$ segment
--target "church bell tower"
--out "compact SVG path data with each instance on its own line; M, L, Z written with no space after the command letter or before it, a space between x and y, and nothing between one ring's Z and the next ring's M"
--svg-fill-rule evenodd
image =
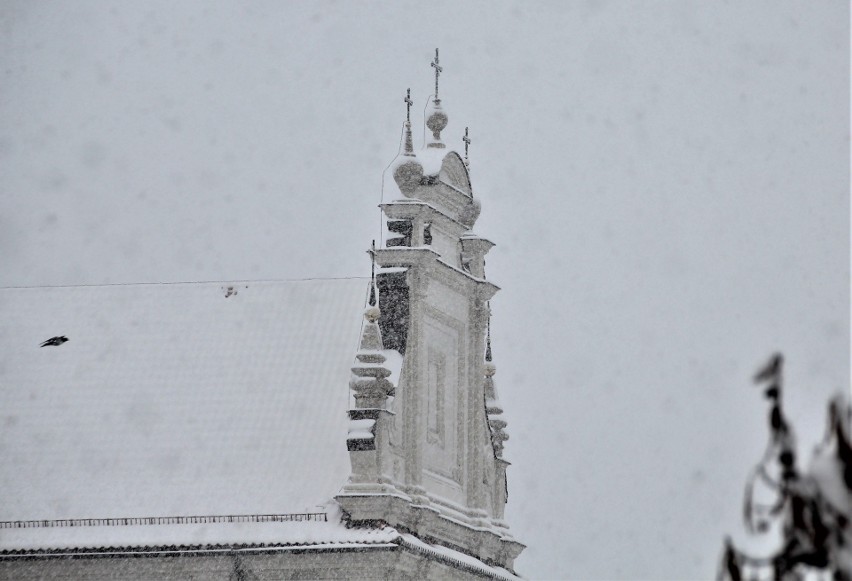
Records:
M490 300L500 288L485 278L485 254L495 245L472 231L481 209L471 185L468 160L469 130L463 132L464 158L446 145L443 133L450 121L438 93L441 68L437 48L431 65L436 84L425 111L425 140L419 152L414 150L410 112L413 103L409 91L404 101L407 109L400 152L387 171L382 211L384 228L382 243L371 250L374 268L360 347L352 370L349 449L353 472L336 499L353 523L383 522L509 570L525 546L513 539L503 518L507 495L506 469L509 463L503 458L503 443L508 437L496 390L490 340Z

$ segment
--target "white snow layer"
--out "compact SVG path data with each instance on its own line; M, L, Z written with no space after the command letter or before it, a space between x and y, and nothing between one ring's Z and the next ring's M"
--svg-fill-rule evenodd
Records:
M0 550L61 549L86 548L90 549L132 547L206 546L225 545L280 545L317 546L351 544L368 544L391 543L398 535L393 528L347 528L341 521L339 508L332 503L326 507L329 521L209 523L97 526L48 527L0 529Z
M374 433L375 419L361 419L359 420L350 420L348 436L347 439L351 440L356 439L374 439Z
M347 444L350 367L358 345L367 281L357 280L166 284L0 289L0 477L0 520L16 520L315 512L338 492L350 474ZM45 339L64 335L70 340L60 346L38 347ZM246 528L209 526L197 529L202 538L206 531L241 530ZM288 523L272 523L257 530L287 531ZM110 546L119 543L117 528L109 526ZM142 527L149 535L158 529Z
M400 546L446 563L454 567L473 571L491 578L513 580L519 579L505 568L490 566L474 557L446 547L425 542L408 533L401 533L391 526L347 528L342 519L342 511L333 500L321 508L327 515L328 521L211 523L188 523L184 524L48 527L0 529L0 551L23 551L45 549L56 551L86 549L119 553L124 549L133 548L135 554L147 548L161 553L163 549L177 551L190 547L201 547L201 551L215 552L218 547L239 545L276 547L282 550L293 549L351 548L363 549L393 546Z
M505 568L490 566L485 564L476 558L442 546L427 543L408 533L404 533L400 535L403 544L407 545L446 560L455 562L463 566L497 579L509 579L514 580L519 578Z

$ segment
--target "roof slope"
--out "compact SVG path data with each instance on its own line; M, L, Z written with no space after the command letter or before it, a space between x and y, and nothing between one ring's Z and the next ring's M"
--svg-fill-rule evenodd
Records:
M350 369L357 346L367 285L366 279L271 282L204 283L0 289L0 458L0 486L5 500L0 504L0 520L315 512L345 484L350 468L346 445ZM45 339L64 335L70 340L58 346L38 347Z
M504 568L487 564L479 559L450 548L424 541L409 533L401 532L390 526L377 523L373 526L349 527L344 523L340 509L333 501L326 506L327 513L316 519L269 521L228 522L219 519L215 522L184 522L172 524L150 524L114 523L110 525L72 526L46 522L33 527L0 529L0 560L89 556L170 555L208 555L218 553L236 554L269 553L292 550L303 552L332 550L365 552L375 549L409 551L429 560L441 562L455 569L494 579L518 580L512 572Z

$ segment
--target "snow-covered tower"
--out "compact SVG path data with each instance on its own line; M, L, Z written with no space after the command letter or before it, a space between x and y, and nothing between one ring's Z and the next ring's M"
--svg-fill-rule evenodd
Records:
M404 99L408 109L400 153L387 170L382 210L385 229L382 246L372 251L376 266L377 308L368 308L363 340L353 370L349 447L353 475L336 499L353 523L382 521L469 554L493 565L509 568L525 546L512 538L502 516L507 497L506 462L502 457L502 444L507 437L493 381L495 367L486 354L486 332L490 316L489 301L499 289L485 277L485 256L494 244L471 231L480 213L480 204L472 191L467 161L449 147L443 134L450 120L438 95L440 68L437 51L433 63L436 88L425 109L425 137L423 147L415 152L410 118L411 96ZM398 374L398 378L379 390L380 378ZM401 356L398 372L394 370L394 356ZM359 394L365 391L379 397L365 398ZM465 131L464 145L471 143Z

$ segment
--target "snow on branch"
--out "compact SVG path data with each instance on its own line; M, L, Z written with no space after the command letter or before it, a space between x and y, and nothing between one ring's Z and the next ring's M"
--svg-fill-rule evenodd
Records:
M828 419L825 439L816 447L807 468L801 469L795 453L794 429L783 412L783 356L777 353L755 376L755 383L764 387L764 395L769 403L769 440L765 455L752 471L745 488L743 518L751 547L736 547L730 538L726 538L717 577L720 581L830 579L837 581L852 581L852 449L850 423L852 412L848 398L840 395L834 397L828 407Z

